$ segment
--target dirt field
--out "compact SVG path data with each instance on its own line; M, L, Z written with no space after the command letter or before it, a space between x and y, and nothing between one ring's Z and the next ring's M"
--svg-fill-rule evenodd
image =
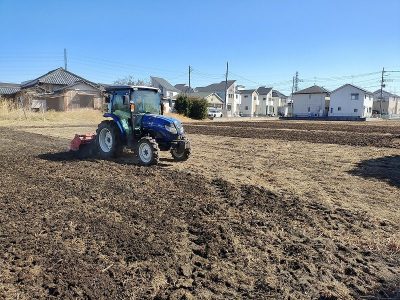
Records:
M162 153L160 166L147 168L137 166L130 152L115 161L76 160L65 150L73 133L94 131L96 123L70 126L45 124L15 125L11 128L0 127L0 165L0 299L58 298L63 299L227 299L235 298L271 299L400 299L400 122L348 123L291 122L193 123L185 126L193 146L193 154L189 162L174 163L168 153Z

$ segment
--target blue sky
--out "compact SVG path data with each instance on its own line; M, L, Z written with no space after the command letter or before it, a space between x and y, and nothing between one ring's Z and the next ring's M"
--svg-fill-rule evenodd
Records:
M67 48L69 70L95 82L109 83L129 75L142 79L151 75L164 77L174 84L187 82L188 65L193 66L192 85L199 86L224 80L225 64L229 60L230 70L229 77L248 87L260 85L272 86L286 93L290 92L292 77L297 70L302 81L299 87L306 87L316 83L331 90L348 81L375 91L379 86L380 70L384 67L389 70L400 70L400 0L292 0L270 1L265 0L229 1L217 0L187 1L180 0L116 1L90 1L0 0L0 25L2 29L0 51L0 82L20 82L34 78L63 65L63 49ZM387 73L387 88L400 94L400 73Z

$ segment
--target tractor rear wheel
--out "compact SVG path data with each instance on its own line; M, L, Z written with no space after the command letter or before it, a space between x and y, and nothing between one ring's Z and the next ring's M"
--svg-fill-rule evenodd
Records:
M149 137L143 137L138 141L137 146L137 153L139 164L143 166L146 166L158 164L159 158L159 148L157 143L153 138Z
M110 120L106 120L101 122L98 127L96 131L96 145L98 152L99 156L104 159L108 159L120 156L122 154L123 146L121 140L119 128L115 122Z

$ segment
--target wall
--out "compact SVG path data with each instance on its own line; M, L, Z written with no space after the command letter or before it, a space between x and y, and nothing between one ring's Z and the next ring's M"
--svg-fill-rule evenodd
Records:
M241 101L240 108L240 114L243 116L248 116L252 117L253 115L253 105L252 94L240 94Z
M272 110L271 108L273 104L272 91L272 90L267 94L259 95L258 97L259 101L259 105L256 113L261 116L272 115Z
M328 115L334 117L366 117L368 118L372 116L373 96L365 93L357 88L350 85L347 85L331 93L330 102L330 106ZM359 93L358 100L351 100L351 93ZM339 112L339 106L341 109ZM358 110L355 112L354 110Z
M325 116L325 98L326 94L293 94L293 116L304 116L321 117Z
M209 108L210 107L223 108L223 103L219 97L214 94L211 94L205 98L207 100Z
M384 98L381 105L380 101L379 96L375 96L374 98L373 105L373 110L377 112L379 114L386 114L390 115L395 114L400 114L400 98L392 97L393 96L388 97L384 97ZM381 113L381 109L382 107L382 111Z
M236 89L236 85L235 83L228 87L226 98L227 96L227 102L231 107L231 108L230 112L231 116L235 116L239 115L240 109L240 95L237 94ZM231 96L233 97L229 98L229 94L233 95ZM222 94L222 98L223 100L223 96ZM238 95L238 97L235 96Z

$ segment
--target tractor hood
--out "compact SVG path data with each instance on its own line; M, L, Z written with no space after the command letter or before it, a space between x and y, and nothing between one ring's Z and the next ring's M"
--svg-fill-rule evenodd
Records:
M144 123L155 123L163 125L171 124L172 123L176 125L181 125L181 122L175 118L169 117L162 115L149 114L145 114L144 116L143 114L142 121Z
M148 114L146 114L142 116L142 124L143 128L145 128L149 130L158 131L160 130L168 132L167 131L166 127L171 127L176 128L176 133L169 132L168 134L180 135L184 135L184 130L182 125L180 121L174 118L169 117L162 115ZM155 129L158 128L160 129Z

